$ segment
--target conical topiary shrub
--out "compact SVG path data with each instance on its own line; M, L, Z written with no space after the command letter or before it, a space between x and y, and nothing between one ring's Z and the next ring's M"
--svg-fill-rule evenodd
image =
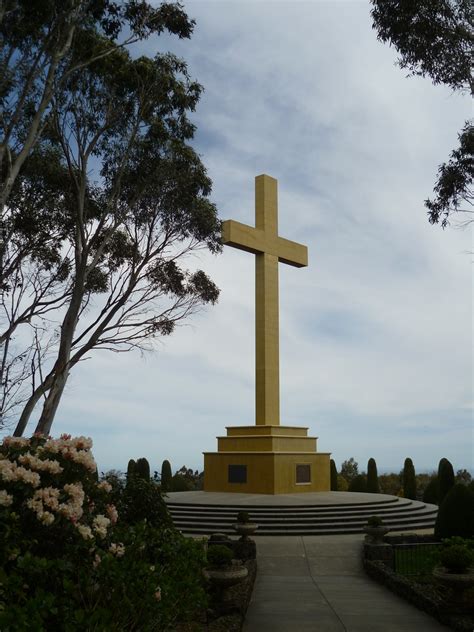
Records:
M145 458L139 458L136 463L135 470L135 474L144 480L149 481L150 479L150 466L148 460Z
M423 496L423 502L433 504L438 504L438 479L435 475L429 482L425 489Z
M164 460L162 464L161 471L161 489L165 492L170 491L172 482L172 474L171 465L168 460Z
M416 500L416 484L415 469L412 461L410 458L406 458L404 464L402 479L403 493L404 497L409 499Z
M332 458L330 461L330 487L331 491L337 491L338 489L338 475L336 466L335 462Z
M439 463L438 470L438 502L440 506L442 502L446 495L455 484L455 477L453 467L450 461L446 458L442 458Z
M367 492L372 493L379 493L378 473L376 463L374 458L370 458L368 462L367 471Z
M136 461L132 459L130 459L128 463L127 470L127 481L132 477L135 475L136 469Z
M440 539L448 538L454 536L459 536L465 538L470 538L474 537L474 493L465 485L458 483L453 486L448 492L440 505L435 526L435 536Z

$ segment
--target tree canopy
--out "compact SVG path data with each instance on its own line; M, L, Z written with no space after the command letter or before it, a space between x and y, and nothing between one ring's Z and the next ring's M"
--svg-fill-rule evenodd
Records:
M71 369L94 349L118 351L148 348L155 337L171 334L176 324L207 303L216 303L219 291L202 270L187 270L182 264L191 253L203 247L216 254L220 249L220 223L215 205L210 202L211 183L201 160L190 145L195 129L187 115L195 109L203 87L191 79L184 61L168 53L133 58L125 44L114 41L124 26L131 33L126 44L166 30L181 37L190 37L193 25L179 5L164 3L156 9L144 2L72 2L66 3L47 2L31 25L13 22L16 29L2 31L6 47L21 52L38 32L38 22L45 33L55 28L58 12L75 25L70 41L58 65L47 103L38 122L33 101L46 88L47 76L35 73L35 58L28 49L23 66L14 62L9 73L20 87L23 72L33 73L31 118L24 114L19 87L7 91L11 112L16 113L27 131L25 136L13 126L14 113L5 118L3 143L7 159L1 170L4 201L1 222L7 237L3 255L3 294L0 335L5 351L1 377L22 411L14 434L21 436L38 402L43 401L36 431L48 434ZM27 146L25 139L36 124L34 138L16 172L10 167ZM30 332L29 343L18 351L13 340L21 328ZM47 36L41 53L52 63ZM27 383L27 395L18 396L22 380ZM35 360L25 374L24 361L29 357ZM27 4L11 2L21 12ZM85 18L78 21L77 11Z
M373 25L379 40L394 47L400 55L398 63L402 69L407 69L410 75L429 77L434 84L444 84L457 91L474 93L474 81L472 71L472 51L474 43L474 14L470 0L375 0L371 0ZM434 190L435 198L425 200L430 224L440 223L443 227L447 226L453 213L467 213L469 218L462 223L471 223L473 199L472 185L474 174L474 131L471 121L466 121L459 135L459 146L452 151L448 161L440 165Z

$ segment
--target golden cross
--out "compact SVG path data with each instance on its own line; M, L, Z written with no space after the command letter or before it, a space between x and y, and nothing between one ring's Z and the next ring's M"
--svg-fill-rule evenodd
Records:
M277 180L267 175L260 175L255 178L255 228L230 219L222 223L222 243L256 255L256 281L255 285L256 321L256 425L280 425L279 370L279 307L278 284L278 261L297 267L308 266L308 252L305 246L278 236Z

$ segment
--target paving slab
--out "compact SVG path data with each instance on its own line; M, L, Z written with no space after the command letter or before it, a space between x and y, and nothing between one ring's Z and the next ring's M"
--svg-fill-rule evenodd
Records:
M338 536L290 536L286 537L256 536L258 572L254 590L243 628L244 632L371 632L445 632L449 629L369 578L364 572L361 561L363 535L342 535Z

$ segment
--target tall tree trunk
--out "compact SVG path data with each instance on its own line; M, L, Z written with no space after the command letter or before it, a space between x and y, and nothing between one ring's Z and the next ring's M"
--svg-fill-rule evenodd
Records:
M69 375L69 367L67 366L59 373L55 373L52 387L50 389L43 407L42 413L35 430L36 433L41 433L45 435L49 434L61 398Z
M31 415L35 407L42 395L48 391L52 383L53 374L51 372L44 381L35 390L24 407L17 425L13 434L13 436L19 437L23 435Z

